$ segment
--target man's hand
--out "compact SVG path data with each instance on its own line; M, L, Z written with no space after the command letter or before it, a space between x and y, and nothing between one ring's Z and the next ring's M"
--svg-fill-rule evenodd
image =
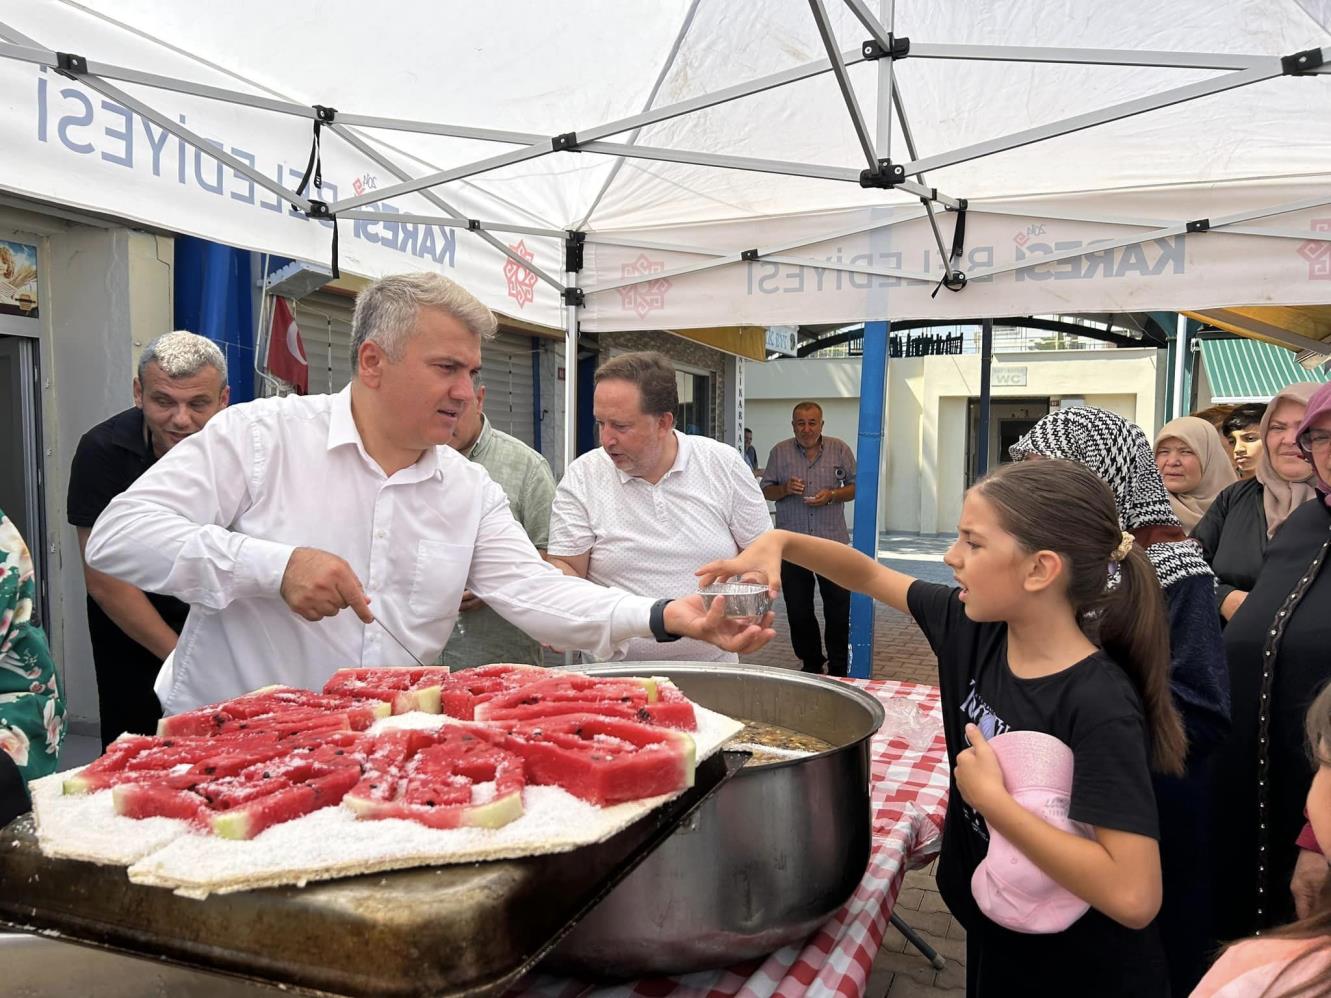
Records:
M1311 850L1299 849L1290 885L1291 893L1295 903L1296 914L1299 919L1307 918L1313 911L1327 879L1329 867L1326 858L1322 855Z
M673 600L666 605L663 616L666 630L671 634L703 640L729 652L746 653L757 650L774 637L775 633L771 626L775 614L769 611L759 624L739 622L724 616L724 597L715 598L709 611L703 611L702 596L694 595Z
M983 815L1006 791L1001 768L996 754L988 744L979 728L972 723L965 726L966 737L971 747L958 754L954 770L957 787L966 801Z
M803 495L805 491L806 485L805 481L799 477L792 477L786 481L786 489L788 494L795 495Z
M484 601L469 590L464 590L459 607L460 612L465 613L478 609L486 605Z
M1230 592L1221 603L1220 610L1221 616L1227 621L1231 619L1241 606L1248 596L1248 592L1236 589Z
M812 496L805 496L804 501L806 505L817 507L825 506L835 500L835 489L822 489Z
M333 616L349 606L365 624L373 623L374 618L368 607L370 600L355 573L344 559L325 551L300 546L294 550L286 566L280 589L281 596L293 611L307 620L314 621Z

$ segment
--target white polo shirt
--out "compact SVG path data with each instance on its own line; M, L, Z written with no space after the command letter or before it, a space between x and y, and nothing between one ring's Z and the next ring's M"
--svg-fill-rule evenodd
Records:
M771 527L771 516L756 479L738 451L716 440L674 432L679 447L674 463L656 485L620 471L602 447L583 455L570 464L556 492L551 512L548 554L570 558L590 553L588 578L597 583L651 596L687 595L697 590L696 569L711 560L732 557ZM625 651L626 660L674 660L737 661L737 656L695 639L660 644L651 639L633 639Z

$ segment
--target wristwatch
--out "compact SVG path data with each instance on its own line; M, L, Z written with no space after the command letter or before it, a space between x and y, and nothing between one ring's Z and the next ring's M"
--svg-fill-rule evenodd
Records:
M650 629L657 643L666 643L679 640L681 635L672 634L667 631L664 620L665 607L674 600L668 598L664 598L655 602L651 608L649 618Z

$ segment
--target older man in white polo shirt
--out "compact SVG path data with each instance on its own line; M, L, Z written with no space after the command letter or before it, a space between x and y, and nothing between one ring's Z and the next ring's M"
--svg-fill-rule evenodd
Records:
M687 594L696 588L695 569L711 559L732 557L772 526L766 503L748 465L737 450L713 439L680 433L673 427L678 398L676 371L668 358L654 351L619 355L600 367L595 375L594 411L602 447L571 462L557 490L551 512L548 558L567 573L635 593ZM737 656L701 641L686 638L674 643L632 640L624 653L627 660L737 661Z

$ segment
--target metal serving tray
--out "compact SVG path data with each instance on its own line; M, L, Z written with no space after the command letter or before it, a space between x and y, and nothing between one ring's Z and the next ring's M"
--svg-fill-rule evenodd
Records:
M376 996L483 996L502 992L524 974L580 919L741 767L747 754L719 752L697 767L695 787L605 842L557 855L405 870L190 900L163 889L129 883L124 868L43 857L29 815L0 830L0 925L96 947L303 993ZM83 976L107 974L107 960L60 960L44 940L31 940L34 957L22 961L20 937L3 937L5 993L85 996L107 991L94 980L75 980L77 967L91 968ZM127 976L147 976L152 969L139 960L115 959Z

